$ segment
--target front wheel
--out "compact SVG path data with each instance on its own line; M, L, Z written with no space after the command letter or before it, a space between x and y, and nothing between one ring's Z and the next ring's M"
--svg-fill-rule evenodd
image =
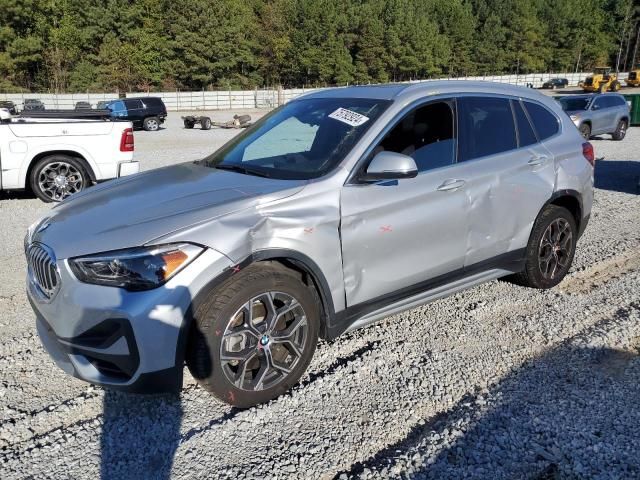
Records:
M53 155L41 159L35 164L31 172L29 181L32 192L39 198L45 202L59 202L71 195L81 191L85 188L90 185L90 178L82 162L76 158L65 155Z
M316 347L320 323L319 300L314 289L306 285L298 273L276 263L258 263L236 274L224 283L196 312L187 352L187 366L198 383L219 399L234 406L246 408L271 400L283 394L296 384L308 366Z
M211 127L212 123L210 118L208 117L202 117L201 120L201 129L203 130L207 130L211 129Z
M144 119L143 126L144 130L149 131L155 131L159 130L160 126L160 120L156 117L148 117Z
M616 130L611 134L613 139L613 140L620 141L624 139L626 135L627 127L627 122L624 120L620 120L617 125Z
M533 288L544 289L552 288L561 282L567 273L572 263L575 252L577 237L577 231L576 222L573 216L566 208L554 205L547 205L540 214L535 223L526 249L524 270L513 277L515 283Z

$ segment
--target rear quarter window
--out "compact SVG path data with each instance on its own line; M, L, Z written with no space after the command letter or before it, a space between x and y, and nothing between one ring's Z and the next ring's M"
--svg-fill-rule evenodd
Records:
M554 135L559 132L559 121L557 117L546 108L536 103L524 101L524 105L527 111L537 133L539 141L542 141Z

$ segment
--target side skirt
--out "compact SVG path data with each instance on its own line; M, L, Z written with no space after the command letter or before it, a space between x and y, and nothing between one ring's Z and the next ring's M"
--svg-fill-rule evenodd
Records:
M479 284L521 271L524 267L525 249L519 249L425 281L359 304L353 305L340 312L336 312L334 321L327 332L328 339L333 339L344 333L370 324L382 318L450 295Z

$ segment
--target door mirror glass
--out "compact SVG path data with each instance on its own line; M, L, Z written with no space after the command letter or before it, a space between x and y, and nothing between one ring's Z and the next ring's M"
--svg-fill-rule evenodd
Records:
M373 181L391 179L413 178L419 173L414 159L410 156L394 152L386 151L382 151L375 156L370 163L362 179L366 181Z

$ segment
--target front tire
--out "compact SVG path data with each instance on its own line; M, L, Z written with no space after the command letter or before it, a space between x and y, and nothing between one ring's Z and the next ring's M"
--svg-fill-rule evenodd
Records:
M562 281L571 266L575 253L576 242L578 237L576 222L573 216L566 208L554 205L547 205L536 220L526 249L524 270L511 278L515 283L532 288L547 289L554 287Z
M220 400L236 407L246 408L269 401L283 394L296 384L306 369L314 353L318 339L320 319L319 300L314 289L306 285L299 274L277 263L266 262L252 265L245 270L235 274L218 288L196 311L187 352L187 366L198 383Z
M627 127L627 122L624 120L620 120L617 126L615 131L611 134L613 140L620 141L624 139L626 135Z
M83 164L79 159L66 155L52 155L41 159L36 163L31 171L29 181L32 192L40 199L45 202L59 202L71 195L81 191L90 185L90 178Z
M201 120L201 129L204 130L210 130L211 128L212 123L210 118L208 117L203 117Z
M148 117L144 119L143 124L143 129L146 131L155 131L159 130L160 126L160 120L156 117Z

